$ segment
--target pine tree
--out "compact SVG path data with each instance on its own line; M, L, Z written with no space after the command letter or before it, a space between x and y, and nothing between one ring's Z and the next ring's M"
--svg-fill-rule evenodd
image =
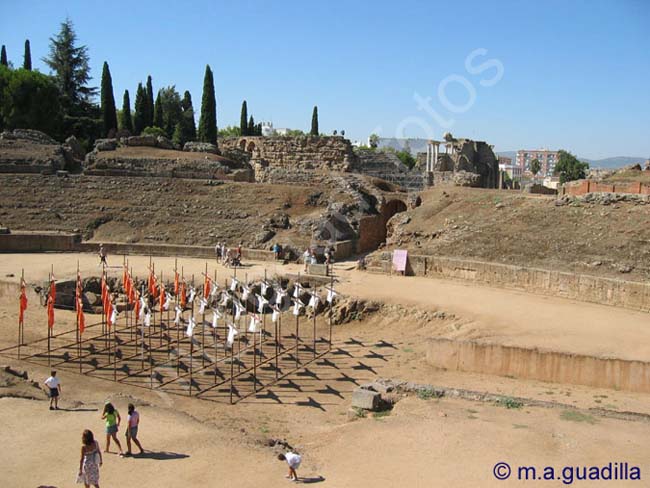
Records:
M248 128L247 124L248 120L247 109L247 103L245 99L242 104L241 110L240 121L240 125L241 135L244 136L248 135Z
M319 134L318 112L317 106L314 106L313 110L311 126L311 130L310 134L316 136L320 135Z
M77 37L71 20L67 19L61 25L61 30L57 36L50 38L50 52L48 57L43 59L52 71L56 83L62 96L62 100L69 113L73 112L80 108L82 112L88 112L90 108L90 101L97 91L95 87L88 87L87 83L91 80L88 51L86 46L76 46Z
M136 135L140 135L146 126L147 98L146 92L141 83L139 83L137 88L134 108L135 110L135 114L133 122L133 133Z
M160 128L164 128L164 123L163 108L161 98L161 90L159 90L156 99L154 107L154 114L153 125Z
M146 123L146 127L154 125L154 101L152 83L152 79L150 75L147 78L146 87L146 91L147 109L145 123Z
M251 115L248 122L247 131L247 135L250 136L254 136L255 134L255 126L254 117Z
M131 115L130 103L130 99L128 90L125 90L123 98L123 103L121 115L121 129L129 131L132 135L133 131L133 123Z
M262 125L260 122L256 127L256 135L258 136L262 136Z
M5 45L2 45L0 53L0 64L6 66L8 66L8 62L6 49Z
M206 65L204 80L203 92L200 118L198 132L199 141L217 144L217 129L216 106L213 75L209 65Z
M32 71L31 51L30 46L30 42L29 40L25 40L24 54L24 58L23 69Z
M182 145L189 141L196 141L196 125L194 122L194 108L192 105L192 96L189 91L186 90L181 101L181 107L183 110L183 114L180 123L180 133L178 137L178 141L173 141ZM176 133L176 127L173 132Z
M112 84L112 79L109 68L108 63L104 61L101 82L101 108L103 127L103 135L108 137L109 131L117 129L117 120L114 96Z

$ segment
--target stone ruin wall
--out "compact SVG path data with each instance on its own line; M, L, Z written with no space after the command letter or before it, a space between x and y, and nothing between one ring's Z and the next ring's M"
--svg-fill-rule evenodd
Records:
M323 175L350 171L351 167L356 160L350 141L340 136L283 136L265 137L256 136L229 138L220 140L220 146L223 152L238 150L247 151L250 155L250 163L253 167L256 182L273 183L320 184Z

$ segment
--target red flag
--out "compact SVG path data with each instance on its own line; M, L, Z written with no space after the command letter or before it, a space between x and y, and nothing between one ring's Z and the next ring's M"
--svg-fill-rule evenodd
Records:
M24 280L21 277L21 291L19 301L19 324L22 324L24 320L24 313L27 308L28 302L26 294L26 288Z
M134 294L135 306L135 316L136 324L139 317L141 303L140 300L140 296L139 292L136 291Z
M56 300L56 286L54 277L52 275L50 285L50 295L52 298L54 303Z
M128 272L126 266L124 266L123 270L122 283L125 290L126 290L128 278Z
M177 272L175 270L174 285L174 295L176 295L177 296L179 292L179 276Z
M107 293L108 289L106 281L105 276L102 276L101 287L101 295L102 303L105 304L107 297Z
M132 278L130 276L129 279L129 283L128 300L131 305L133 305L136 299L136 293Z
M48 299L47 304L47 308L48 326L51 330L53 328L54 324L54 301L51 295Z
M111 298L109 294L109 298L107 302L106 313L107 321L107 325L109 329L113 324L112 323L112 318L113 306Z
M203 297L206 298L210 295L211 289L211 280L206 274L205 278L204 283Z
M159 301L160 305L160 309L162 312L166 296L164 284L161 284L160 286Z
M186 285L184 281L183 281L181 285L180 296L180 303L182 308L185 308L186 304Z
M78 325L80 334L84 334L83 333L85 329L85 318L83 310L83 306L82 299L78 297L77 302L77 311Z

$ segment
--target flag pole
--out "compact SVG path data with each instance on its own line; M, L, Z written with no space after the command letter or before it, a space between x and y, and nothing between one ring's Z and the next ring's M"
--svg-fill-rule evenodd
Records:
M21 349L21 345L23 341L23 327L24 318L23 301L22 303L23 298L22 295L24 287L24 267L21 270L21 279L20 286L21 294L19 300L19 305L20 311L18 327L18 359L20 360Z
M79 260L77 260L77 278L79 286L75 286L75 288L78 288L81 295L76 299L75 308L77 311L77 319L76 321L77 325L76 329L77 343L77 349L79 361L79 372L82 373L81 343L81 336L79 315L80 311L78 310L79 306L83 307L82 293L82 289L80 289L81 283L79 264ZM79 304L81 300L81 305Z

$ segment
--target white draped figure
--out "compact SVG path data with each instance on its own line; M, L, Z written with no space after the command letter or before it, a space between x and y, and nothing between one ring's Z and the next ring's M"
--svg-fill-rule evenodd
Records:
M252 313L248 331L248 332L255 333L259 331L258 326L259 328L260 321L259 317L257 315L253 314Z
M195 318L192 315L189 319L186 331L186 335L191 338L193 335L193 331L196 326Z
M210 294L210 298L216 298L216 297L219 292L219 285L218 287L217 283L212 283L212 289Z
M192 287L191 289L190 287L190 292L188 300L188 303L192 303L193 302L196 295L196 291L194 287Z
M313 308L315 310L318 305L320 301L320 297L318 295L314 294L312 294L309 301L308 306Z
M295 298L299 298L302 290L302 286L298 283L296 283L294 289L293 297Z
M337 296L337 293L332 289L328 288L327 301L327 302L331 304L332 303L335 296Z
M299 300L294 300L294 303L293 314L296 316L300 315L300 312L303 307L304 307L303 303Z
M269 285L266 281L262 281L261 286L261 294L265 296L268 289Z
M238 281L236 278L233 278L231 281L230 290L234 292L235 291L236 291L237 286L239 282Z
M223 307L227 306L228 300L229 300L229 296L227 292L224 291L222 294L221 301L220 305L225 306Z
M151 314L148 310L144 317L144 325L148 327L151 326Z
M228 325L228 333L226 343L227 347L232 347L234 342L234 340L238 332L233 325L229 324Z
M242 313L246 311L245 307L238 301L235 301L235 319L238 320L241 316Z
M110 319L110 324L114 326L115 326L118 316L117 308L115 307L113 307Z
M144 317L144 312L147 305L145 300L144 297L141 297L140 300L140 307L139 311L138 318L141 319Z
M282 290L281 288L277 290L275 300L275 304L279 306L280 308L282 305L283 299L287 294L286 290Z
M264 311L264 308L265 306L268 302L268 300L261 295L257 295L258 303L258 311L261 315Z
M277 307L273 307L273 311L271 319L273 323L277 322L280 315L280 312L278 308Z
M172 297L170 293L166 293L166 298L164 303L163 308L165 311L169 310L170 304L171 306Z
M218 319L221 318L222 315L221 314L218 310L214 309L213 312L212 326L215 330L218 326Z
M244 285L243 287L242 300L245 301L247 300L249 296L251 291L249 287Z
M202 297L199 302L199 314L203 314L205 311L205 309L208 304L207 300L206 299Z
M175 315L174 322L177 327L180 323L182 311L181 307L178 304L175 308Z

